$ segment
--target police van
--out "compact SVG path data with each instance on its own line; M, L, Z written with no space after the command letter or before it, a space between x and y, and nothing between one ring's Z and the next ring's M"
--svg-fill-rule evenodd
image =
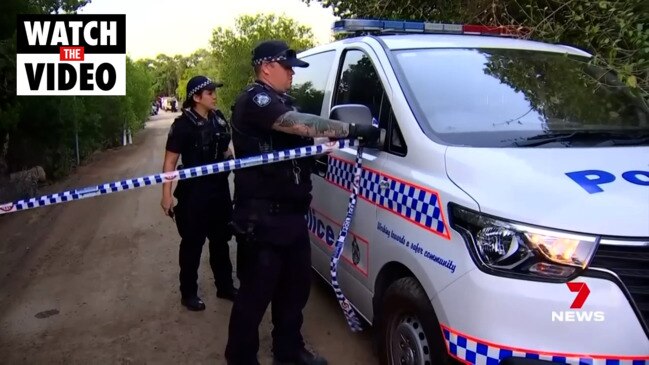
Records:
M292 92L301 111L329 117L332 109L364 104L386 133L379 148L364 148L360 195L337 275L342 291L362 317L373 326L380 362L391 364L649 364L649 106L613 74L591 65L589 53L570 46L549 44L513 37L510 28L416 22L342 19L333 28L349 37L299 53L300 58L310 63L310 68L295 68ZM356 148L346 148L318 157L313 177L313 200L307 219L311 236L313 267L324 279L330 281L330 260L351 192Z

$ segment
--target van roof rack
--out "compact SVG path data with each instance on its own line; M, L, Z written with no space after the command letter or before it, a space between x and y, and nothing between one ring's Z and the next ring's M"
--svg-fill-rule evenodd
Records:
M334 22L332 29L335 34L346 34L350 36L375 35L406 34L454 34L477 35L484 35L510 37L520 37L525 35L527 31L524 27L516 26L494 26L478 25L439 23L419 21L386 20L370 19L342 19Z

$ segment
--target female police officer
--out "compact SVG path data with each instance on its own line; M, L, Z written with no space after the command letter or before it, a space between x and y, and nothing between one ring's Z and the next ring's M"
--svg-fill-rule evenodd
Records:
M189 309L196 311L205 310L205 305L197 294L197 272L205 239L209 238L210 265L213 272L218 297L233 300L237 290L233 287L232 272L228 242L233 235L229 226L232 213L232 207L227 172L181 180L174 192L179 204L173 208L172 187L170 182L163 184L163 193L161 205L165 214L174 217L181 239L179 256L181 303ZM216 97L215 90L222 83L215 83L205 76L196 76L188 81L186 98L180 116L175 119L168 134L163 172L174 171L179 157L182 157L183 169L219 162L232 156L229 149L230 133L224 116L216 107Z

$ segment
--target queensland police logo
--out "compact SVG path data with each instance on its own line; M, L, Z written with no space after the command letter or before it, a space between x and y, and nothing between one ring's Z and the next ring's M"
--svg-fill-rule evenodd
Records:
M271 100L270 96L267 94L262 92L258 94L253 97L253 100L258 106L263 107L269 104Z
M106 95L123 96L126 92L126 49L125 34L126 20L125 15L71 14L41 14L37 15L17 15L17 95Z

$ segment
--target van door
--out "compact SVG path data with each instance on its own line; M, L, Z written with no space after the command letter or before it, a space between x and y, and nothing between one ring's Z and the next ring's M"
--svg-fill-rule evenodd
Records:
M377 149L365 149L363 156L363 168L361 189L353 220L343 252L343 258L339 263L338 279L343 292L362 313L370 313L373 284L370 262L370 255L373 242L377 233L377 207L374 202L378 191L377 181L371 180L378 178L379 161L384 152ZM330 258L334 243L348 208L356 153L356 147L335 151L319 160L319 184L316 198L309 216L309 225L320 240L319 248ZM373 51L364 45L350 46L342 51L333 91L331 107L343 104L361 104L369 107L374 117L382 124L391 109L383 83L371 57Z

